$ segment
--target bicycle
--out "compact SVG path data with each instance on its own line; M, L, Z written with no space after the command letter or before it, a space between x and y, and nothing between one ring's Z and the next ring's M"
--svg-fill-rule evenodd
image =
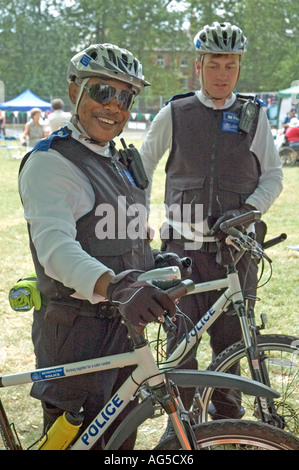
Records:
M298 149L299 151L299 146L293 147L295 146L284 145L280 147L279 152L280 159L283 166L294 166L299 159L299 154Z
M213 387L217 386L240 389L243 393L270 399L278 398L279 394L267 386L255 381L230 374L207 371L172 371L170 367L161 371L156 362L152 351L141 330L136 330L127 320L123 319L134 346L131 352L36 370L7 375L0 377L0 387L5 387L45 380L62 380L67 377L127 366L136 366L133 372L98 414L91 424L68 446L60 450L91 450L95 443L118 416L134 396L140 396L141 401L127 416L118 427L106 445L104 450L116 450L145 420L154 416L156 403L162 407L171 420L175 433L175 437L158 446L156 450L175 449L192 450L217 448L228 444L230 449L243 450L248 448L257 449L299 450L299 440L294 436L284 431L262 423L233 420L226 420L219 422L211 422L195 425L191 416L183 407L178 392L177 385L186 384L196 387ZM10 424L3 405L0 400L0 432L6 448L10 450L23 450L14 427ZM195 286L191 280L185 280L166 290L173 299L178 299L192 290ZM178 276L178 268L164 268L144 274L144 279L148 280L158 278L165 280ZM174 328L171 319L165 316L163 323L165 329ZM170 287L167 282L154 281L163 288Z
M267 322L266 316L261 314L261 325L257 327L253 308L249 303L245 304L236 267L237 263L247 250L255 257L260 260L265 258L271 265L271 259L265 254L264 250L286 239L285 233L261 245L253 238L237 230L236 226L249 221L260 219L260 214L257 210L226 222L221 225L221 230L228 235L227 243L233 244L239 250L234 263L227 267L227 276L223 279L197 284L191 294L206 292L210 290L225 290L217 301L210 308L198 323L189 331L188 335L168 358L164 365L160 365L161 369L170 365L177 366L177 359L187 347L188 351L195 345L218 317L232 305L241 322L243 340L231 346L218 355L207 369L216 372L227 372L231 367L240 363L242 376L246 376L272 387L280 392L280 400L257 397L250 401L243 401L243 405L245 416L250 419L254 418L296 434L299 432L299 401L298 368L299 338L278 334L265 335L261 333ZM209 406L212 401L221 401L221 390L212 387L208 387L203 390L196 390L193 407L197 416L198 422L206 422L209 418Z

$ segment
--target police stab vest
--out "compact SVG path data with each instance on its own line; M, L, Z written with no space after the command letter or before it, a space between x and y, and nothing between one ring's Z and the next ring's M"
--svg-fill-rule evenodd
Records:
M92 186L95 196L95 204L91 211L79 219L76 224L77 234L76 238L80 243L84 251L117 273L129 269L149 270L153 268L154 263L146 232L146 215L144 190L138 188L133 182L125 167L119 162L118 155L113 143L111 143L112 158L108 158L95 153L79 142L71 137L69 131L59 131L61 135L53 134L47 139L39 143L34 149L46 151L50 148L56 150L80 168L88 178ZM36 251L31 239L29 226L30 247L38 279L38 289L48 298L66 298L75 291L47 276L39 262ZM22 162L20 171L26 163Z
M258 118L258 112L249 134L239 132L238 125L240 112L244 101L238 98L230 108L223 110L214 110L203 105L194 94L193 95L178 99L170 103L172 112L173 128L172 150L169 156L166 166L166 185L165 198L166 208L176 203L182 207L184 204L190 206L191 216L191 223L202 221L195 220L195 204L202 204L202 215L204 220L208 216L211 225L215 220L227 210L239 208L253 192L257 186L260 174L260 167L256 155L250 151L251 144L255 134ZM171 220L172 214L168 214Z

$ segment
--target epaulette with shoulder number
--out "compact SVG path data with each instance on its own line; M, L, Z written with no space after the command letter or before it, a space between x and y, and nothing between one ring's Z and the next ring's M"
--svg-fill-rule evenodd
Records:
M32 152L36 150L43 151L48 151L50 147L53 140L53 139L60 138L65 138L69 136L70 135L69 131L65 128L60 128L60 129L54 132L46 138L39 141L37 143L32 150Z
M37 142L33 149L26 153L21 162L19 169L19 174L20 174L26 162L33 151L37 150L44 151L48 151L50 147L53 140L54 139L61 138L65 138L69 136L70 136L70 130L69 132L66 128L62 128L54 132L49 136Z
M195 94L195 92L186 92L188 93L177 94L173 96L167 101L166 100L165 105L167 105L171 102L176 100L192 96L196 95Z

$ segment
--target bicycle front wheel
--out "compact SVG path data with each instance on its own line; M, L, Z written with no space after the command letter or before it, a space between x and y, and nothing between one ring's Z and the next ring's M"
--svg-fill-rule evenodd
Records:
M276 412L273 418L276 426L286 430L297 436L299 435L299 395L298 372L299 358L298 354L299 350L299 338L283 335L258 335L258 345L259 351L263 353L263 363L266 368L271 388L280 393L280 397L274 401ZM240 341L222 352L209 367L209 370L220 372L227 372L233 366L239 363L241 371L240 375L244 377L251 378L244 342ZM242 395L242 405L245 419L261 420L259 414L255 397ZM204 410L202 414L201 421L209 421L209 405L213 402L216 407L221 399L221 391L217 388L217 403L215 403L215 393L213 401L213 395L216 389L208 388L203 391L202 397L204 406Z
M294 166L296 162L297 158L297 154L295 150L290 147L282 147L279 151L279 155L283 166Z
M285 431L276 428L265 424L251 421L235 420L219 420L200 424L193 427L197 443L198 450L299 450L299 440ZM162 442L155 450L178 450L180 447L178 439L175 436Z

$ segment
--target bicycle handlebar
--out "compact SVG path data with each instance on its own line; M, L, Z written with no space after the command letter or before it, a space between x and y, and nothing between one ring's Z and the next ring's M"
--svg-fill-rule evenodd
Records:
M284 233L266 242L259 244L255 239L239 230L236 227L245 223L252 222L261 218L261 213L258 211L252 211L244 214L240 216L225 221L220 225L220 229L225 233L234 239L233 242L229 242L235 246L235 243L237 243L238 247L244 250L250 250L259 258L265 257L270 263L271 261L263 251L283 241L287 238L287 235Z
M252 222L260 219L262 214L258 211L251 211L241 215L225 221L221 223L220 228L220 230L226 233L228 233L228 229L241 225L245 223Z
M181 261L183 266L189 268L187 267L192 267L193 265L193 259L189 257L183 257L185 258L181 258Z
M177 284L173 286L173 279L166 280L164 279L156 280L152 279L150 282L157 287L163 290L174 300L176 300L190 292L195 289L195 283L190 279L182 280L177 278ZM176 329L176 325L172 321L171 317L166 314L161 322L165 331L169 332ZM134 333L138 335L141 335L144 329L144 325L139 327L135 326L133 329ZM136 339L131 329L131 338L136 340ZM130 328L130 324L126 326Z
M189 279L181 281L180 282L180 283L166 290L166 293L174 300L175 300L185 295L195 289L195 285L193 281ZM176 329L176 326L168 315L165 315L164 318L163 327L165 332L170 332Z
M178 285L173 286L166 290L166 293L174 300L175 300L185 295L195 289L195 285L194 282L190 279L189 279L181 281Z
M287 235L284 233L282 233L282 234L269 240L268 241L263 243L262 246L263 250L267 249L287 239Z

